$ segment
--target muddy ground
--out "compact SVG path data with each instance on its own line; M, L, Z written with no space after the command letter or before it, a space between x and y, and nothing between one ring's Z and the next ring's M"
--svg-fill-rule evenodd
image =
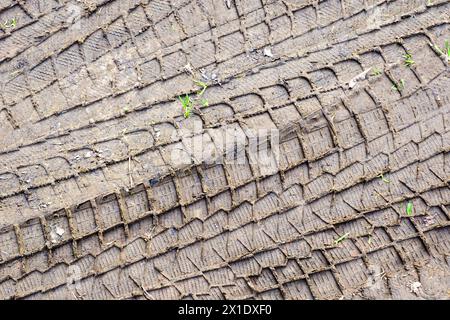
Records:
M0 299L450 299L450 44L450 0L235 0L1 0L0 13Z

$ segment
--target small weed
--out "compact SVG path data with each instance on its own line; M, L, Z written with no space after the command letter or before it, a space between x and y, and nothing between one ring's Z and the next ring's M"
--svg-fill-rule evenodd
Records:
M406 208L406 212L408 216L412 216L413 210L413 204L410 200L407 204Z
M351 234L347 233L343 235L334 241L334 244L337 245L344 240Z
M394 84L391 88L393 91L399 91L399 92L403 91L406 85L406 81L404 79L400 79L400 81L399 82Z
M189 118L195 105L196 105L200 102L201 105L205 107L209 106L208 100L202 97L205 91L208 87L208 85L204 82L197 80L193 80L195 84L201 88L201 89L196 92L196 94L195 98L191 98L188 93L184 97L179 95L179 99L182 104L182 107L184 112L184 116L185 118Z
M377 177L380 177L384 183L390 183L390 180L386 178L385 178L383 174L381 174Z
M0 24L0 27L5 30L8 29L12 29L16 27L17 25L17 18L12 18L11 20L7 20Z
M209 105L209 103L207 99L203 99L202 98L201 103L203 107L208 107Z
M2 28L5 29L15 28L17 24L17 22L16 18L14 18L12 19L8 21L8 20L3 22L1 25Z
M405 87L406 83L407 82L403 79L400 80L400 85L402 91Z
M194 80L194 83L198 86L202 88L201 90L197 92L197 94L199 97L203 95L205 91L208 87L208 85L207 84L203 82L198 80Z
M193 107L193 103L189 95L187 94L186 93L185 97L179 96L179 99L182 104L183 112L184 110L184 116L185 118L189 118L192 112Z
M430 41L429 45L438 53L439 53L440 56L444 56L446 55L440 47L436 45L433 45Z
M415 60L414 62L412 55L410 53L406 53L408 54L403 55L404 61L405 66L410 67L414 65L415 64Z
M442 56L446 57L449 62L450 60L450 44L448 40L446 40L444 44L444 49L442 49L438 46L431 43L430 44L431 47L441 56Z
M446 40L445 43L445 47L446 53L448 58L450 58L450 45L448 40Z
M382 72L379 68L375 67L372 69L372 71L371 75L374 76L378 76L382 74Z

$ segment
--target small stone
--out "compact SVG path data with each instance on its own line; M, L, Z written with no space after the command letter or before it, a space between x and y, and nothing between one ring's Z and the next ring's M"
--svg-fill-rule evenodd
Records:
M410 286L411 292L412 292L416 294L418 294L419 290L421 287L422 286L420 282L413 282Z
M263 52L264 56L271 57L273 57L273 54L271 48L267 47L265 48L264 48Z
M56 230L55 231L57 235L61 237L65 232L64 229L63 229L60 227L56 227Z

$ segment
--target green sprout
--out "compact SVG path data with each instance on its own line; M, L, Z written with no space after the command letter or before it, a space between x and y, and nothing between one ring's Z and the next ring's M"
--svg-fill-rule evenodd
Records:
M351 234L347 233L343 235L334 241L334 244L337 245L344 240Z
M192 112L193 107L193 103L189 95L187 94L186 93L185 97L180 96L178 97L181 103L182 103L182 107L184 112L184 116L185 118L189 118Z
M377 176L380 177L384 183L390 183L390 180L386 178L385 178L383 174L381 174Z
M397 83L393 83L395 84L390 88L394 91L398 91L400 92L404 90L406 83L407 82L403 79L399 79L401 80Z
M209 103L207 99L202 99L201 102L202 106L207 107L209 106Z
M208 100L204 98L199 101L199 100L203 95L208 86L206 83L198 80L193 80L195 84L201 88L201 89L196 92L196 97L192 100L188 93L184 97L179 95L179 99L182 104L182 107L184 112L184 116L185 118L189 118L194 108L194 101L196 104L200 102L202 106L206 107L209 106Z
M445 56L445 54L439 46L435 45L433 45L430 41L429 45L441 56Z
M406 208L406 212L408 216L412 216L413 210L413 204L410 200L407 204Z
M410 67L415 64L415 60L414 62L412 55L410 53L406 53L408 54L403 55L404 60L404 64L408 67Z
M436 47L440 53L442 57L443 56L447 56L447 59L450 60L450 45L448 40L446 40L444 44L444 47L445 53L438 47L436 45Z
M194 83L198 86L202 88L201 90L197 92L197 94L199 97L203 95L205 91L208 87L208 85L207 84L203 82L198 80L194 80Z
M7 30L5 29L15 28L17 25L17 18L12 18L11 20L7 20L5 21L1 24L0 25L1 28Z
M382 74L382 72L379 68L375 67L372 69L372 71L371 75L374 76L378 76Z
M430 45L441 57L443 56L447 58L447 60L450 60L450 45L448 40L446 40L444 44L444 49L442 49L438 46L430 43Z
M182 96L178 97L181 103L182 103L182 107L184 112L184 116L185 118L189 118L195 105L199 106L198 105L198 103L205 107L209 107L209 103L207 99L203 98L202 97L205 91L208 87L208 85L204 82L197 80L193 79L194 83L201 88L201 89L196 92L196 96L192 99L187 93L184 97Z

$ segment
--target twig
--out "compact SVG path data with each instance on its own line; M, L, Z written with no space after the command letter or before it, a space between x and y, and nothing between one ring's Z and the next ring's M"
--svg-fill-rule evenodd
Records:
M153 296L146 291L142 284L138 283L130 274L129 277L135 284L137 286L143 291L144 297L148 300L156 300Z

